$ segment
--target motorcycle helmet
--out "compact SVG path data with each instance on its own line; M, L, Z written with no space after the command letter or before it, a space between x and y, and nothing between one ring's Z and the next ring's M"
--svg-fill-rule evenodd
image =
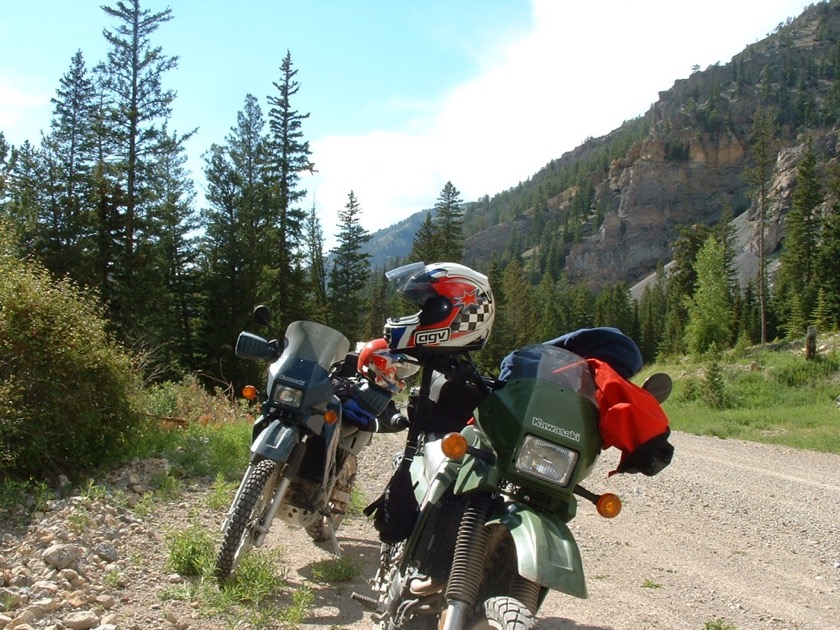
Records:
M387 272L386 276L395 286L399 293L420 307L420 311L412 315L395 319L389 318L385 326L385 338L391 350L443 353L464 350L477 350L485 345L492 329L495 312L495 304L487 277L465 266L455 263L440 263L428 264L417 262Z
M413 375L419 370L420 366L402 354L392 353L388 348L387 342L383 337L369 342L365 344L359 354L357 365L358 372L376 385L389 391L394 395L404 390L406 386L405 379Z

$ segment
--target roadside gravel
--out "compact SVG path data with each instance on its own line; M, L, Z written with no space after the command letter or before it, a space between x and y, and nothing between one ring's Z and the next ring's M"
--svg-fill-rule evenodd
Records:
M623 498L624 510L615 520L602 520L588 504L581 503L571 527L581 548L590 594L586 601L551 592L538 616L544 630L703 630L716 619L738 630L824 630L840 628L840 456L677 433L673 434L676 455L672 465L655 478L619 475L607 479L618 453L607 450L586 486L593 491L614 491ZM99 628L103 630L160 628L199 629L249 628L211 614L198 602L172 600L165 595L190 583L166 570L166 535L197 523L215 532L222 514L207 507L209 479L187 486L179 500L158 504L142 517L130 509L81 498L59 501L24 530L0 523L0 607L1 628ZM378 559L379 545L371 524L359 517L347 519L338 532L344 555L358 560L363 574L352 583L320 584L313 578L312 563L331 557L329 544L317 546L302 532L279 522L274 526L266 547L278 550L290 587L278 597L288 602L291 590L306 585L316 597L302 628L371 628L370 614L349 597L354 590L365 594ZM369 500L376 497L390 475L392 455L400 449L402 435L378 435L360 460L359 486ZM75 545L79 557L61 570L45 562L46 550L59 544ZM82 531L70 526L81 505L92 518ZM142 479L134 479L135 490L142 491Z

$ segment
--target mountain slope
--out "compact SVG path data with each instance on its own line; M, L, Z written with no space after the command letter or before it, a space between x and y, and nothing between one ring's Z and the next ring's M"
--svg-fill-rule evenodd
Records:
M714 224L727 212L737 219L742 276L747 277L757 257L754 192L743 175L753 165L751 144L753 120L759 107L771 113L775 122L774 146L775 168L772 174L770 223L765 244L769 254L778 249L784 234L784 216L789 206L796 168L807 135L815 138L815 149L823 162L834 158L840 109L840 0L813 5L763 40L749 46L725 65L715 65L674 83L642 117L627 122L606 136L589 140L549 164L519 186L465 206L465 261L484 269L493 257L526 255L539 272L551 271L555 276L565 269L573 281L583 281L596 290L611 282L637 282L671 259L671 247L681 225ZM426 214L422 211L398 225L376 234L369 245L371 251L398 257L407 255L413 234Z

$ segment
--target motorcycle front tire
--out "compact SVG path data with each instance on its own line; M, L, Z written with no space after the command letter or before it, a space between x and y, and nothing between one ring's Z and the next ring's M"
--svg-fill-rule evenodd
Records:
M277 480L278 470L277 463L272 460L263 460L257 464L246 483L233 509L233 513L228 527L224 534L223 541L215 562L215 576L221 580L227 579L234 571L242 558L253 546L256 533L253 528L262 518L270 503Z
M530 630L535 627L536 621L532 613L522 604L512 597L498 596L485 600L483 604L469 620L466 625L466 630Z

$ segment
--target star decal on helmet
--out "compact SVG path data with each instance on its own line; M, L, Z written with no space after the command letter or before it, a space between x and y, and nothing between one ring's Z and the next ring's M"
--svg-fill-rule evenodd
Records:
M479 292L477 289L473 291L466 292L460 297L455 297L455 305L463 307L477 306L479 302Z

